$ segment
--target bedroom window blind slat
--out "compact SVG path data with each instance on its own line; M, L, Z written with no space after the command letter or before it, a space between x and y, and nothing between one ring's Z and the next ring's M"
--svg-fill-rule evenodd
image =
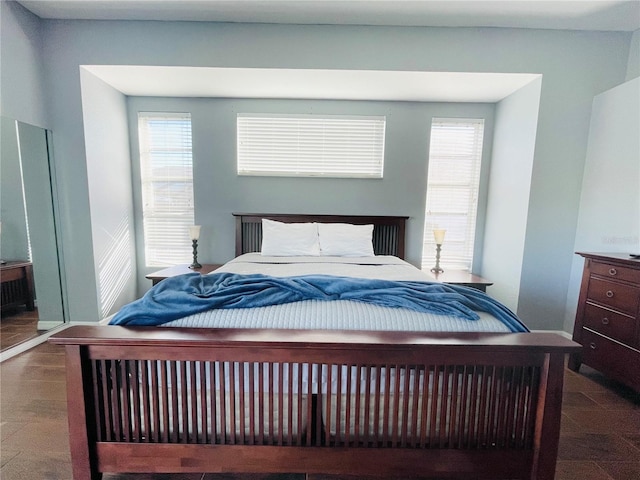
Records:
M441 264L444 269L471 270L473 258L478 197L483 143L484 119L440 119L436 118L432 120L428 173L425 227L423 248L422 269L431 269L435 264L435 253L436 249L433 230L439 228L447 230L441 254Z
M168 266L191 261L191 243L188 232L188 227L194 224L192 158L192 139L190 114L182 113L141 113L138 116L140 155L146 266Z
M382 116L340 116L253 114L237 114L237 154L239 175L281 176L311 176L334 177L379 178L383 176L384 143L386 119Z

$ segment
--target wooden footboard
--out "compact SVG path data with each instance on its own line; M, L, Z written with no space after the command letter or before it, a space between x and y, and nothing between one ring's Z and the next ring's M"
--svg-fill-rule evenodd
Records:
M399 478L416 477L553 479L558 445L565 354L578 350L579 345L555 334L442 334L289 330L258 330L97 327L71 327L49 338L54 343L67 347L67 384L71 453L75 480L100 479L103 472L263 472L318 473Z

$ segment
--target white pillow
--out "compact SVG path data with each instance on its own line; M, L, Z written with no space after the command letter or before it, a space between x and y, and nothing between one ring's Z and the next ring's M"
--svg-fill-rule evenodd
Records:
M261 254L267 256L320 256L320 249L318 235L318 229L316 223L286 223L274 221L266 219L262 219L262 239Z
M333 256L356 257L374 256L373 243L372 244L373 225L332 224L323 223L319 223L318 227L321 255L326 256Z

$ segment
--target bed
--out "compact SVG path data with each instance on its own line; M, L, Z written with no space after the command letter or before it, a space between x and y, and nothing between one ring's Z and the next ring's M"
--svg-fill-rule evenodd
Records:
M181 319L169 320L162 326L73 326L50 337L50 341L66 347L69 427L74 480L99 479L104 472L189 473L289 473L388 478L455 478L554 479L558 443L565 355L581 347L560 335L548 333L507 333L487 331L421 331L415 325L396 329L328 324L306 323L308 310L294 310L292 323L272 327L250 324L234 329L237 317L223 317L215 327L199 328L180 326ZM373 225L372 244L377 258L404 257L405 217L236 214L236 260L216 275L239 275L254 267L250 254L263 248L263 218L287 224L303 223ZM365 261L349 260L366 270L374 267ZM398 271L402 265L390 259L389 270ZM243 315L251 320L257 310L244 309ZM321 317L332 317L333 309Z

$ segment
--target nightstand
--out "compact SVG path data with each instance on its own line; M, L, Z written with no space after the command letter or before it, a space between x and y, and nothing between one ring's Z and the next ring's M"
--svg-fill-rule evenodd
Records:
M222 266L222 264L203 264L201 268L197 269L191 269L187 264L183 264L166 268L146 275L145 278L150 279L154 285L167 278L179 275L196 272L202 274L207 274L216 270Z
M34 289L33 268L31 262L18 260L8 260L1 264L0 271L1 303L3 308L25 305L27 310L31 311L35 309L34 299L35 297Z
M465 271L455 270L448 270L438 274L428 271L424 271L429 275L437 282L455 285L459 285L474 288L483 292L486 292L486 287L493 285L493 283L477 275L475 275Z

